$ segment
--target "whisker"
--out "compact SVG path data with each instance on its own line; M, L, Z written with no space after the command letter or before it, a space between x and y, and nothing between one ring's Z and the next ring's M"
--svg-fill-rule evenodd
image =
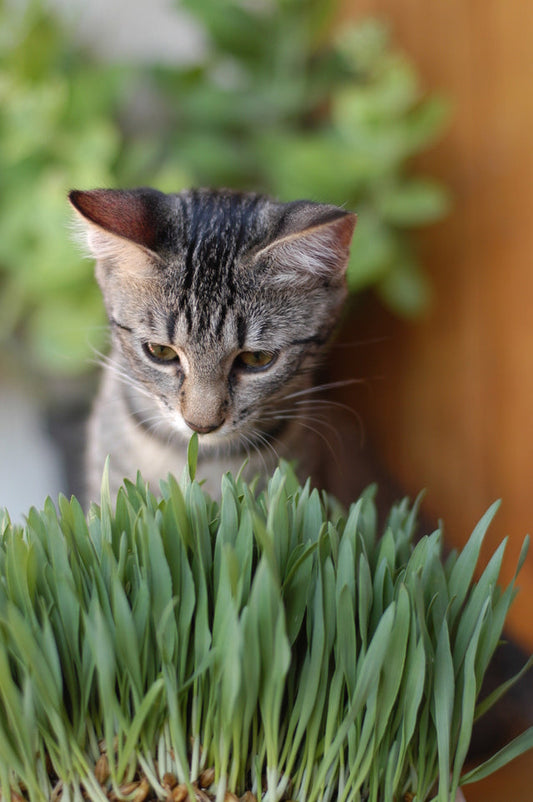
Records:
M133 421L134 425L141 429L147 430L148 432L153 433L157 432L157 430L163 426L165 422L160 415L154 415L146 417L139 416L129 418Z
M238 433L238 437L239 443L241 443L242 444L246 453L247 459L249 462L250 458L250 452L248 440L244 434L240 432Z
M331 343L328 350L337 349L357 348L380 344L390 341L390 336L377 336L375 337L366 339L347 341L346 342L340 341Z
M283 420L308 420L319 423L322 423L331 427L329 428L336 428L328 420L325 416L311 416L307 414L301 413L296 410L281 410L274 412L270 415L265 415L263 419L266 420L274 420L278 421Z
M257 429L255 433L259 438L266 448L267 447L269 449L276 461L279 461L280 457L279 453L273 445L272 442L273 439L277 442L279 442L278 438L273 438L272 438L266 433L261 430Z
M365 444L366 438L364 423L361 415L352 407L341 402L325 399L314 399L300 400L295 402L295 406L306 405L310 405L311 409L314 405L319 405L325 408L331 407L340 409L348 413L354 417L359 427L360 439L360 447L363 448Z
M295 423L312 432L320 438L326 446L330 452L337 465L339 464L338 454L334 450L329 440L324 433L320 432L319 429L306 423L305 421L298 417L294 418Z
M240 436L245 444L247 444L252 447L259 457L263 465L264 474L268 474L268 470L265 458L257 444L252 438L245 434L241 432ZM250 454L248 447L246 450L248 455Z
M353 379L342 380L309 387L295 392L285 396L286 400L327 390L335 389L343 387L350 386L357 384L363 384L367 380L351 378Z
M150 404L146 403L142 405L135 406L135 410L136 414L140 414L152 412L161 412L158 408L154 403ZM111 408L115 405L117 401L116 395L115 397L100 399L98 400L98 404L99 408L103 407L107 408ZM148 399L153 401L153 399Z
M322 416L316 416L304 415L296 413L292 414L288 413L283 413L278 415L273 415L273 419L280 420L288 420L295 421L299 423L303 423L307 421L321 425L330 430L335 436L340 447L342 439L338 429L326 418Z
M111 360L108 360L102 363L122 384L135 390L140 394L152 400L154 397L152 393L137 380L133 377L125 372L122 368Z

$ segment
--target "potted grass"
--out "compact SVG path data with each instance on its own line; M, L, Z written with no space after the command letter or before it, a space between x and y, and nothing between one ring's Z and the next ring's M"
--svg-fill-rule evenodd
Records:
M497 583L505 545L501 544L476 582L472 581L483 538L497 507L486 512L463 550L443 560L440 531L413 542L417 508L404 501L392 508L383 535L379 537L372 489L365 492L345 513L333 499L298 483L289 465L282 463L263 490L230 475L223 476L220 503L209 498L195 479L196 439L191 440L188 470L180 483L170 476L156 498L141 481L124 483L113 509L104 476L102 502L85 515L76 499L47 500L42 511L30 510L24 526L13 526L6 511L0 519L0 784L2 799L37 800L216 800L327 802L453 801L462 786L491 772L533 745L533 730L529 730L483 764L465 774L464 767L474 721L500 697L512 680L480 702L478 698L483 676L499 642L506 614L516 592L514 582L502 589Z

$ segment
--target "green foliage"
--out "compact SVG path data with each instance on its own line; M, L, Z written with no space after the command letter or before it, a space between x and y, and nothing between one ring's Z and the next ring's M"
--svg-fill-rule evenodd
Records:
M37 0L17 10L6 0L0 0L0 271L0 340L25 341L34 365L46 371L76 372L88 369L89 344L102 348L102 309L90 263L77 255L68 235L69 211L64 197L70 187L153 185L172 192L191 185L222 185L263 191L285 200L301 197L340 204L357 211L359 219L348 277L353 292L373 285L386 303L401 314L416 314L427 301L428 287L406 238L406 229L439 219L448 209L448 196L439 184L411 175L409 159L432 142L442 127L446 107L439 98L424 99L416 71L405 56L391 49L387 27L374 21L337 25L338 0L274 0L256 5L235 0L182 0L180 5L200 22L209 42L197 65L166 68L122 68L97 61L74 44L74 38ZM138 102L131 103L140 91L161 113L143 115Z
M26 12L0 0L0 172L2 179L0 202L0 340L23 337L29 341L33 363L48 370L73 371L88 355L88 332L97 346L102 344L102 335L93 337L92 327L102 322L101 303L90 264L75 251L68 233L69 214L65 201L65 191L72 185L110 185L116 182L115 164L122 140L115 118L120 82L116 69L95 64L73 49L55 20L45 14L38 4L30 3Z
M282 464L262 492L230 475L223 476L220 504L208 497L194 479L195 453L191 449L190 466L179 485L171 476L162 486L162 498L153 497L139 476L135 485L126 481L112 510L105 480L101 508L93 505L86 519L77 501L59 498L59 513L49 500L42 512L31 509L24 527L11 526L7 514L0 516L0 787L6 799L12 790L29 800L49 800L55 783L69 799L103 800L140 776L163 799L170 774L193 794L202 771L215 770L207 784L219 800L227 789L240 795L248 789L264 800L395 800L410 792L418 802L453 800L459 784L487 773L533 745L533 729L517 739L503 753L461 778L475 714L484 712L510 683L479 705L477 695L515 593L514 581L504 590L497 585L504 543L475 584L472 579L483 539L497 506L487 512L462 552L442 561L440 531L412 544L417 511L403 502L392 509L382 538L378 537L373 492L365 492L344 517L333 500L298 484L289 466ZM98 772L104 755L108 769L103 776Z
M211 48L204 63L189 70L159 72L159 82L174 113L169 135L177 159L202 184L213 183L259 189L286 200L302 197L343 205L358 211L359 219L348 275L352 292L372 285L397 312L408 314L419 312L427 300L428 288L405 238L405 229L437 220L448 210L448 195L437 183L408 175L408 159L432 142L442 127L447 107L440 98L424 99L418 77L407 57L391 49L387 27L375 21L348 24L325 38L325 22L333 26L338 3L326 0L278 0L255 9L236 0L219 5L211 0L183 0L182 4L201 19L210 36ZM409 278L400 282L396 279L396 269Z

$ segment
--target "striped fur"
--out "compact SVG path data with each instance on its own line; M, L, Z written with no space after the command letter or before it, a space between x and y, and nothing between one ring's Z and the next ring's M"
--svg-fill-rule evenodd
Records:
M306 475L317 456L305 423L306 410L303 401L337 320L346 293L344 275L356 216L335 207L301 201L283 204L258 195L219 190L195 190L169 195L144 189L129 191L114 190L74 191L70 196L96 264L96 271L111 325L112 347L89 426L88 497L97 498L104 459L109 453L113 493L125 476L134 477L138 468L154 486L170 472L179 474L184 466L188 441L193 429L201 432L199 470L211 492L217 494L222 472L239 469L248 455L248 474L270 471L279 455L298 459ZM177 359L167 362L154 361L148 343L173 348ZM242 352L267 353L272 363L254 369L243 362Z

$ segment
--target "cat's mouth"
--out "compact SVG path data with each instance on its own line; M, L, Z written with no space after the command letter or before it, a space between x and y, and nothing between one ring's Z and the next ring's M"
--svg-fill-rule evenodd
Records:
M180 413L174 413L172 420L173 427L181 435L188 440L195 433L198 435L199 441L203 446L211 446L215 447L232 444L239 439L239 433L231 424L225 421L218 425L209 426L209 425L202 426L186 421Z
M190 426L180 413L174 413L173 418L173 426L185 440L189 440L196 431L198 436L200 448L209 451L222 449L226 452L246 452L250 449L269 447L282 434L288 423L286 420L276 420L268 421L268 425L255 421L249 420L245 423L236 424L229 419L225 420L221 425L208 431L201 431L199 427Z

